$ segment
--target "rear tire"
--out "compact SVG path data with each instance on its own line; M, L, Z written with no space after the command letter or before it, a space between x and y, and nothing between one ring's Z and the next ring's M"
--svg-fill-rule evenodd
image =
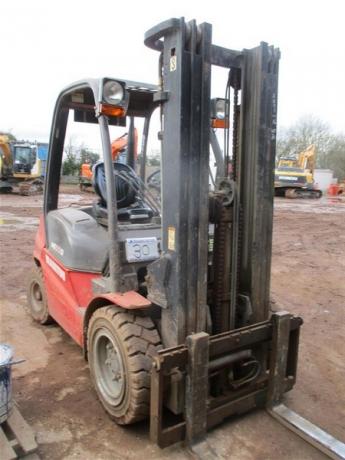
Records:
M149 414L150 394L150 374L153 358L161 347L160 337L151 318L137 315L114 305L98 309L91 318L88 329L88 339L87 343L89 364L92 381L103 406L108 413L118 424L125 425L133 423L146 418Z
M30 272L27 288L27 300L31 315L35 321L43 325L51 324L53 320L49 313L46 292L44 284L43 276L41 268L36 267Z

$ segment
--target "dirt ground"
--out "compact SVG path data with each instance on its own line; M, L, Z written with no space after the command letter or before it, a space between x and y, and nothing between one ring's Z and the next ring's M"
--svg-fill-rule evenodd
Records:
M26 197L9 195L1 197L0 221L1 281L1 342L7 342L14 346L16 358L25 358L26 362L14 368L14 395L23 415L36 431L41 459L159 459L187 459L192 457L183 446L178 445L163 451L149 442L147 423L125 428L116 426L103 411L90 382L88 368L79 348L57 325L42 327L32 321L26 309L25 282L32 263L33 244L42 202L40 196ZM274 237L271 292L274 308L278 310L285 309L304 318L300 348L298 382L293 390L286 397L286 404L339 439L345 441L345 260L345 202L323 199L318 201L277 199L275 203ZM230 420L208 434L208 442L221 458L248 460L288 459L292 460L323 459L323 455L281 426L263 411L254 411L248 415ZM67 202L80 201L80 196L67 188L63 199ZM89 200L92 195L85 193L81 199Z

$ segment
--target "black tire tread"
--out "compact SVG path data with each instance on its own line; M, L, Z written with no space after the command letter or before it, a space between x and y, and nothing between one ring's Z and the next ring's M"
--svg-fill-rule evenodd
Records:
M32 268L30 272L28 277L27 290L27 296L29 308L32 316L35 321L42 325L48 325L53 323L54 321L48 311L47 298L42 269L41 267L36 265L36 266ZM45 315L44 319L40 320L34 317L32 313L30 298L31 294L31 283L34 278L37 281L39 281L42 293L47 310L47 314Z
M150 375L152 364L152 359L162 347L160 338L155 326L151 318L142 316L138 314L126 311L118 306L113 305L104 307L95 311L90 320L89 329L96 320L101 318L106 319L112 322L118 331L119 337L126 349L127 355L126 359L128 368L129 378L130 403L126 414L121 417L113 417L118 424L130 424L146 418L149 414L150 394Z

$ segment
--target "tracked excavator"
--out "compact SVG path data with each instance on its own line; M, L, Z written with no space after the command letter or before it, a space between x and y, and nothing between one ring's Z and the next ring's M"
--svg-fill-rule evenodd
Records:
M11 192L13 188L11 184L8 179L13 176L13 159L9 141L8 137L4 135L0 135L0 193L7 193Z
M14 187L18 187L20 195L29 195L43 192L43 179L45 172L45 168L48 145L43 143L15 142L10 142L6 135L0 135L0 192L5 193L9 193L13 191Z
M278 165L275 171L275 179L274 184L276 196L284 196L288 198L321 198L323 192L317 188L314 179L314 175L316 151L315 145L312 144L303 151L298 154L284 155L279 158Z

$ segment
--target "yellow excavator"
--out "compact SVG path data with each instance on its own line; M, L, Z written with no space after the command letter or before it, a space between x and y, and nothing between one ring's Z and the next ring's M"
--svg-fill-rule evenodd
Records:
M279 159L277 167L275 170L275 179L274 184L276 196L284 196L288 198L320 198L322 195L322 191L317 188L314 179L316 150L315 145L312 144L303 151L298 154L294 154L282 156Z
M41 143L15 142L10 142L8 136L4 135L0 135L0 193L9 193L13 191L13 187L18 185L20 195L28 195L43 192L43 181L48 145Z
M3 193L7 193L11 192L13 187L9 181L9 179L13 174L13 159L9 140L6 135L0 135L0 191Z

